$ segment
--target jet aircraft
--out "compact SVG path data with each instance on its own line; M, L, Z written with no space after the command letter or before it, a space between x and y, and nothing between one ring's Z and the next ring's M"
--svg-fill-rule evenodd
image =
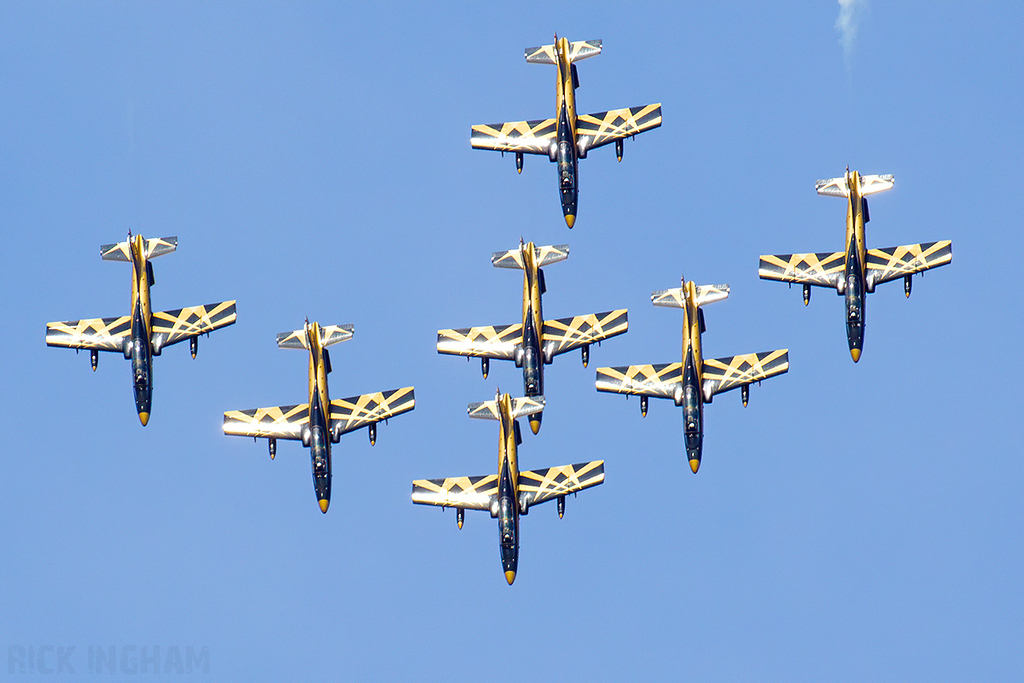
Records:
M682 362L664 364L597 368L596 387L599 391L639 395L641 415L646 417L649 397L673 399L676 406L682 407L685 444L691 470L696 473L701 463L703 430L703 404L712 402L714 395L740 387L743 406L748 404L750 384L788 371L788 349L740 355L716 359L705 359L702 354L701 335L706 330L702 306L728 297L729 285L697 285L682 278L681 287L653 292L651 296L653 305L683 308L682 349Z
M835 288L838 295L845 295L848 344L853 361L858 362L862 352L866 293L873 293L876 285L903 277L906 297L910 297L913 274L950 263L952 256L950 240L880 249L866 249L864 225L870 220L866 196L893 188L894 175L862 175L847 168L845 177L816 181L817 194L847 198L846 246L843 252L772 255L761 255L759 267L759 278L802 284L804 304L809 304L812 285Z
M332 370L329 352L325 347L353 338L353 325L323 326L307 320L303 329L279 334L276 341L280 348L307 349L309 353L309 401L305 404L224 412L224 434L267 438L270 457L275 458L277 439L300 440L311 452L314 487L321 511L327 513L331 494L331 445L340 441L341 435L368 426L370 444L375 445L377 423L413 409L415 405L414 388L410 387L334 400L329 400L327 376Z
M47 323L46 345L89 350L92 369L97 370L99 351L119 352L132 362L133 387L137 412L143 426L147 425L150 416L153 385L153 356L159 356L166 347L188 339L193 359L197 356L198 336L234 323L236 319L235 300L168 311L151 312L150 289L155 281L151 259L176 250L177 236L146 240L142 235L132 236L129 230L127 241L121 243L101 245L100 254L104 260L129 261L133 266L131 304L131 314L119 317Z
M493 253L491 261L495 267L520 269L524 271L522 322L509 325L439 330L437 348L439 353L481 358L483 378L488 376L490 359L514 360L516 368L523 368L524 392L529 398L544 394L543 366L552 363L555 356L577 348L581 348L583 366L589 363L589 345L626 332L628 328L627 310L623 309L569 318L546 320L542 316L541 297L546 290L544 274L540 267L568 258L568 245L537 247L531 242L524 245L521 240L519 249ZM542 412L531 413L530 426L535 435L540 429Z
M559 518L564 514L566 495L600 484L604 481L604 462L597 461L530 471L519 471L516 447L522 442L517 417L538 413L544 408L544 396L516 398L497 392L494 401L469 404L468 411L469 417L498 420L500 425L498 464L497 474L481 476L423 480L413 481L412 499L414 503L456 508L456 519L459 529L463 526L465 509L489 511L492 518L498 519L500 555L506 580L510 586L516 577L519 549L519 516L528 514L530 507L556 498Z
M557 68L555 118L472 126L471 141L472 148L514 153L517 171L522 173L523 153L545 155L557 165L558 184L564 218L569 228L573 227L577 213L578 191L578 160L586 158L590 150L614 142L618 161L622 160L624 139L660 126L662 122L661 103L576 116L575 91L579 84L575 62L599 54L602 48L601 40L570 42L555 35L554 44L528 48L524 52L528 63L555 64Z

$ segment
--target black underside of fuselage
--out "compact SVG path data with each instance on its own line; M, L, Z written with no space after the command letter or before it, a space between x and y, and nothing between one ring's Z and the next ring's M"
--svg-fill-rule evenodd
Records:
M848 343L850 349L857 359L863 346L865 306L865 286L862 274L863 270L852 242L847 257L845 293L846 323Z
M563 104L560 116L559 134L556 157L560 198L564 217L574 219L577 213L578 197L578 163L574 140L571 139L566 106Z
M152 390L152 349L150 341L146 333L141 313L141 306L137 304L132 318L132 333L130 343L130 356L132 363L132 372L134 396L137 411L145 425L151 412Z
M688 351L686 363L684 368L682 398L684 437L688 460L700 462L702 455L702 441L703 435L702 422L702 414L703 404L692 350Z
M312 471L314 487L318 502L323 500L329 503L331 496L331 481L332 477L331 466L330 440L324 412L320 403L318 393L314 393L313 401L310 411L311 424L309 445L311 452ZM326 511L322 505L322 511Z
M507 461L502 470L498 496L498 515L499 547L503 570L508 578L510 571L513 577L517 571L519 547L518 535L519 525L519 513L518 506Z

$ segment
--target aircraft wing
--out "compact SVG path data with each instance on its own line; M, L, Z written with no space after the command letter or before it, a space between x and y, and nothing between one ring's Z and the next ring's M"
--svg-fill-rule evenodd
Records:
M228 411L224 413L223 430L225 434L256 437L300 440L302 431L308 424L308 403L290 406L279 406L246 410Z
M168 346L199 335L209 333L216 329L233 324L236 320L235 301L229 301L168 311L156 312L152 313L152 327L154 342L161 336L163 340L161 346Z
M498 475L492 474L483 476L467 477L457 477L441 479L417 480L413 482L412 499L413 503L490 511L492 501L496 499L498 491Z
M339 429L339 433L343 434L412 410L415 406L414 391L413 386L399 389L363 395L337 400L332 400L330 404L330 422Z
M569 318L547 320L543 322L542 345L544 352L552 357L580 347L625 333L628 328L627 309L618 310Z
M496 124L480 124L472 126L471 139L472 148L486 149L504 152L515 152L547 155L556 135L556 118L540 120L511 122Z
M704 359L702 375L703 376L702 389L705 401L710 401L714 395L745 385L787 372L789 367L787 349L768 352L747 354L715 359Z
M952 254L950 240L937 242L893 247L884 249L872 249L867 251L867 268L869 277L873 276L875 285L904 276L951 263Z
M596 387L599 391L674 399L677 388L681 386L682 378L682 364L678 362L666 364L597 368Z
M518 486L520 507L526 509L531 506L594 486L604 483L604 460L571 465L567 465L538 470L519 472Z
M124 341L130 337L131 329L131 316L123 316L115 318L87 319L72 321L47 323L46 342L48 346L58 346L71 348L119 352L123 350Z
M599 113L582 115L577 118L577 146L584 151L596 148L610 143L660 126L662 122L661 103L637 107L613 110Z
M760 256L759 278L779 281L830 287L835 287L843 276L845 265L845 252L840 252L826 253L792 254L778 255L764 255Z
M522 323L517 323L503 327L476 327L465 329L448 329L438 331L437 349L439 353L507 360L512 360L517 347L521 343L522 331Z

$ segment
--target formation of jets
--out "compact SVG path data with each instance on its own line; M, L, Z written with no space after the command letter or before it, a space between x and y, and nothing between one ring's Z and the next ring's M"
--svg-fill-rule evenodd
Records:
M604 482L604 460L533 470L520 470L517 450L522 440L517 418L526 417L537 435L546 403L543 371L555 356L579 348L586 368L590 346L628 331L627 309L558 319L544 319L541 302L546 289L543 267L568 258L568 245L540 246L521 240L518 249L492 253L493 266L523 270L522 321L507 325L438 330L437 352L479 358L485 380L492 360L510 360L523 371L523 398L495 392L495 400L469 404L468 416L499 421L498 470L489 475L415 480L412 486L412 503L455 508L458 527L462 529L465 509L488 511L498 522L500 556L507 584L512 585L519 567L519 519L535 505L556 499L559 518L564 515L565 497ZM682 409L684 443L690 468L695 474L701 465L704 432L703 405L720 393L740 388L743 406L748 405L749 385L789 371L788 349L711 359L703 357L701 337L706 328L703 306L729 297L729 285L699 285L681 278L681 287L652 292L652 304L683 309L682 354L680 362L598 368L596 390L640 396L641 415L647 416L649 397L671 399ZM302 329L278 334L277 346L308 351L308 398L307 403L224 412L224 434L267 439L270 458L275 458L278 439L297 440L310 450L314 489L321 512L326 513L331 500L332 446L346 433L366 427L371 445L376 444L377 424L415 408L413 386L331 401L327 379L332 370L328 346L353 338L353 325L322 326L307 319ZM128 316L47 323L46 344L88 350L95 371L100 351L120 352L131 361L136 408L143 427L150 421L153 361L168 346L188 339L195 359L199 336L236 322L235 301L160 312L150 310L150 288L155 281L151 259L176 250L177 237L147 239L129 232L127 241L100 246L101 258L133 264L131 312ZM867 196L893 187L892 175L863 175L847 170L845 176L816 182L817 193L848 198L846 244L843 252L760 256L759 277L802 285L805 306L810 300L810 286L829 286L845 297L848 345L854 361L860 360L864 330L864 297L879 284L903 277L908 298L913 274L950 263L953 252L949 241L867 250L863 225L869 221ZM522 171L523 154L545 154L556 163L563 215L570 229L576 220L578 196L578 162L592 149L614 142L621 161L623 139L662 125L660 104L576 116L575 91L579 84L575 62L600 53L601 40L572 42L556 36L553 44L526 49L526 61L557 66L556 118L472 127L472 147L515 153L517 171Z

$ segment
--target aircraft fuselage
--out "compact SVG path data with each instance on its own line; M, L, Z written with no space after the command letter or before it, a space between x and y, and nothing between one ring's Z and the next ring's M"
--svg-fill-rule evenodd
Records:
M542 303L543 274L537 263L532 241L521 250L524 274L522 319L523 329L521 344L522 355L516 359L517 365L523 368L524 395L531 397L544 395L544 365L550 361L544 357L542 344L543 326ZM543 413L537 413L530 416L531 430L536 434L539 430Z
M578 195L578 160L576 126L575 86L568 39L564 37L557 40L555 47L557 55L558 77L556 85L556 101L557 123L556 151L554 160L557 164L558 182L561 203L564 217L569 228L573 227L577 211Z
M306 334L309 351L309 408L308 423L309 433L303 437L304 444L310 446L314 488L322 512L326 513L330 501L332 472L331 465L331 445L330 404L327 379L327 352L321 344L319 323L313 322L306 327Z
M694 474L699 469L702 453L703 425L702 364L700 317L699 309L696 304L696 290L693 281L683 281L685 303L683 309L682 350L683 376L680 395L675 397L676 405L682 407L684 436L688 460Z
M846 252L843 293L845 297L846 321L848 344L854 361L859 360L863 344L866 284L866 252L864 228L864 199L860 193L860 178L857 171L853 171L848 178L849 191L846 239Z
M504 573L509 586L513 583L517 570L519 550L519 527L518 476L516 424L511 416L512 412L510 395L506 394L498 399L499 403L498 407L500 426L498 471L499 475L499 484L497 506L497 513L499 537L499 549Z
M145 244L142 236L138 235L128 241L133 269L132 294L132 312L131 335L124 355L132 361L133 388L137 412L143 426L147 425L151 409L153 356L150 295L151 273L145 253Z

